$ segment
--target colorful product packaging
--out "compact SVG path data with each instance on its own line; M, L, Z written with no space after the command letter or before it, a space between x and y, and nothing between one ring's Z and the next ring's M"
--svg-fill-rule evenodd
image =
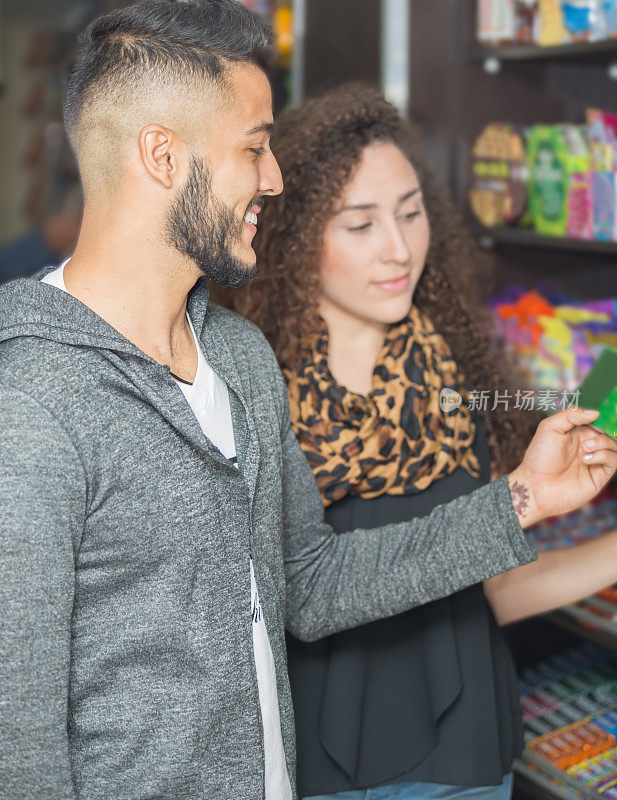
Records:
M539 33L539 15L538 0L515 0L514 6L515 26L515 31L514 38L517 43L522 44L531 44L537 41Z
M471 156L469 200L472 211L482 224L488 227L513 224L532 225L539 234L589 240L617 241L617 115L597 109L587 109L585 124L536 125L524 131L506 123L494 123L486 126L474 144Z
M606 123L605 113L597 109L588 109L586 113L590 153L590 164L592 179L592 223L594 238L602 240L613 240L616 221L616 208L615 153L615 148L610 128Z
M507 42L511 42L514 38L515 30L515 23L514 0L477 0L477 15L476 34L479 42L486 45L496 45Z
M601 0L562 0L561 5L563 19L570 41L587 41L605 38L605 14Z
M562 133L557 126L537 125L530 129L527 139L527 162L529 171L528 200L535 230L540 234L560 236L565 236L567 231L569 176L568 161L569 153Z
M574 301L550 291L526 291L513 285L491 301L495 325L495 335L503 340L513 362L512 366L520 386L535 391L537 408L543 392L555 394L559 389L572 393L585 377L606 346L617 348L617 318L616 301L612 299L586 302ZM555 407L546 410L560 410Z
M585 130L583 126L571 125L560 125L560 129L568 151L568 188L566 234L571 238L588 240L593 238L592 212L593 208L590 153Z
M607 751L617 744L614 736L593 723L589 721L582 721L541 736L528 742L527 746L531 751L544 758L557 768L566 770L571 767L594 756Z
M605 23L605 35L609 38L617 38L617 0L603 0L602 7Z
M513 223L522 215L526 207L527 195L527 170L524 138L522 132L511 125L496 123L487 126L476 140L472 152L470 191L469 195L471 208L476 216L483 225L490 227Z
M524 670L519 677L524 725L525 752L523 756L529 767L542 772L542 761L566 773L569 780L563 783L573 789L572 780L599 793L605 798L617 798L617 654L589 642L583 642L577 647ZM552 771L544 776L554 779L556 774ZM617 499L614 504L613 515L617 514ZM530 760L525 754L536 756L536 760Z
M608 798L617 798L617 750L613 749L586 760L566 770L569 775L584 785L593 789Z
M477 37L479 42L492 46L512 44L538 44L542 46L555 46L575 42L596 41L617 36L617 0L477 0Z
M568 32L565 26L564 17L562 7L560 0L539 0L539 27L538 44L542 46L552 46L564 44L569 40Z

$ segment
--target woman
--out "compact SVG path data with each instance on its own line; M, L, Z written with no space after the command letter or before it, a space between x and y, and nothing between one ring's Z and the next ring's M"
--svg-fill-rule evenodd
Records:
M507 389L499 369L503 356L492 341L486 315L477 299L486 281L479 254L451 206L440 196L419 157L416 142L395 111L375 90L348 86L305 104L280 119L271 143L286 181L283 196L269 200L261 214L257 246L259 270L251 285L222 299L260 325L277 354L288 385L292 422L321 490L328 521L338 533L428 514L435 506L470 491L518 465L538 418L535 414L502 407L470 412L467 376L475 389ZM522 732L515 670L497 622L504 623L560 605L617 580L617 568L609 566L611 551L617 551L617 533L568 553L550 553L531 564L425 606L309 644L288 637L289 669L296 714L299 792L306 797L364 798L371 786L370 799L449 797L507 798L510 794L512 761L522 750ZM458 391L463 403L445 417L438 398ZM430 572L431 553L418 553Z

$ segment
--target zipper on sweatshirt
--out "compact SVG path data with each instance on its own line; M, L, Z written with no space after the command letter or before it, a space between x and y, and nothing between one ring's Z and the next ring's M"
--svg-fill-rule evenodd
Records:
M252 596L250 596L250 645L248 649L250 669L252 680L253 699L257 709L257 713L259 732L259 739L261 755L261 763L262 785L261 800L266 799L265 752L265 737L260 697L259 693L255 657L255 652L252 610ZM253 522L250 504L250 493L246 479L239 469L237 455L234 460L227 459L231 466L238 469L245 485L247 505L249 537L249 558L247 565L249 576L249 596L250 594L250 569L251 561L255 564L253 557L252 536L252 526ZM169 365L158 362L154 359L149 359L164 370L165 374L175 383L175 377ZM255 570L255 582L257 587L257 575Z
M252 596L251 598L251 641L253 644L251 651L250 656L254 701L256 702L258 714L260 748L261 752L262 790L261 800L265 800L266 796L265 753L265 736L262 713L261 703L259 694L257 674L255 658L254 627L252 609ZM257 572L254 565L252 541L252 517L250 505L250 493L245 479L246 492L248 509L249 537L249 559L247 563L250 578L251 561L253 562L253 566L255 577L255 582L258 592L259 590L257 582Z

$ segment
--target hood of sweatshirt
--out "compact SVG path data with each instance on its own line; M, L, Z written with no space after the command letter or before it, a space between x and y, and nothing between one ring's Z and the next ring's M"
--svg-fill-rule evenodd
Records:
M126 386L132 385L178 430L198 448L227 461L205 438L193 413L169 372L169 368L147 355L83 303L55 286L40 282L54 267L44 269L30 277L16 279L0 286L0 380L13 382L17 372L24 371L38 381L53 382L55 377L48 358L41 360L41 348L11 348L11 343L27 344L26 339L33 337L83 349L91 349L92 355L111 363L117 372L123 375ZM207 361L239 399L243 412L232 401L232 413L240 460L247 446L246 460L247 476L253 485L258 464L257 438L247 399L249 375L238 371L237 341L247 332L248 321L208 303L209 292L205 278L200 278L188 295L187 309ZM245 418L252 436L244 428ZM223 318L228 322L224 325L220 324Z
M51 267L42 270L30 277L16 279L0 286L0 344L19 337L36 337L82 347L89 347L127 353L153 361L115 329L79 300L54 286L41 282L41 278L55 269ZM202 338L208 304L208 289L206 279L200 278L189 294L188 311L198 338Z

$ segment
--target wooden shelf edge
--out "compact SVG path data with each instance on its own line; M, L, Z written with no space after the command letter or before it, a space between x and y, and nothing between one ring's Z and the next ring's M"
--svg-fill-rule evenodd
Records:
M617 241L611 241L574 239L563 237L540 235L531 230L525 229L503 227L491 228L475 226L475 234L482 246L487 249L501 247L515 247L545 249L549 249L570 252L576 252L593 255L612 255L617 256Z
M469 52L470 61L481 62L493 58L501 62L512 61L531 61L557 59L587 58L591 60L610 60L611 55L617 59L617 39L605 39L591 42L578 42L544 47L537 45L505 45L501 47L484 47L479 44L475 45Z

